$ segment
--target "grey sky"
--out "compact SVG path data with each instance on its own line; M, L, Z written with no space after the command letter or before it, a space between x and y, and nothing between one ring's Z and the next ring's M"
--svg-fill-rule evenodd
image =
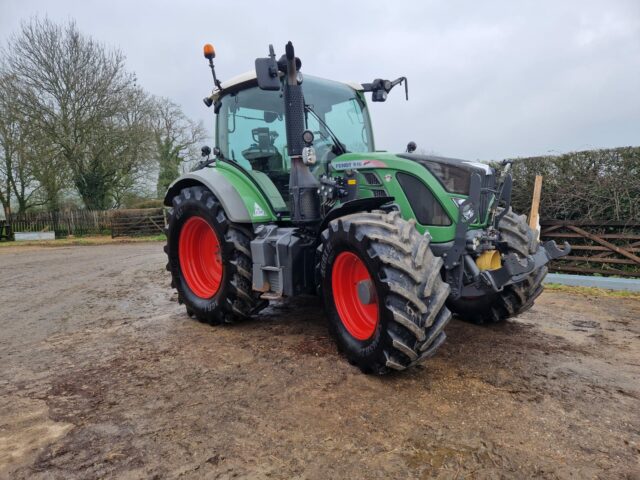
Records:
M475 159L492 159L602 147L640 145L640 1L426 1L364 2L346 1L299 2L261 1L144 1L0 0L0 41L18 29L20 21L38 13L60 22L74 17L82 31L106 43L120 48L127 56L129 69L136 71L140 84L152 93L173 98L193 119L203 119L209 130L213 128L213 111L203 106L201 98L210 91L213 84L200 48L207 42L215 44L217 73L223 80L253 68L254 57L266 55L269 42L282 54L287 40L292 40L303 63L303 72L341 80L369 81L377 77L392 79L404 74L409 78L410 102L405 102L402 90L393 91L386 103L371 105L377 148L399 151L412 139L423 149L444 155Z

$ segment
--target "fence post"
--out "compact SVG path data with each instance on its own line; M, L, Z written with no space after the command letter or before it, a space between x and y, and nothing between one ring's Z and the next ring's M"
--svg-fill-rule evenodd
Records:
M541 197L542 181L542 176L536 174L534 186L532 203L529 218L529 225L532 230L536 231L537 239L540 240L540 232L541 230L539 220L539 206Z

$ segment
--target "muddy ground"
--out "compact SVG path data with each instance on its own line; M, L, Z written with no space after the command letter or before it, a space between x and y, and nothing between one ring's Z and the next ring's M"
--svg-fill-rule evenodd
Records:
M545 292L532 311L499 327L483 328L452 320L446 344L425 367L383 378L365 376L338 356L326 330L320 304L312 297L273 305L257 319L226 327L210 327L188 318L171 290L160 243L39 249L3 248L0 253L3 282L0 293L0 478L323 478L640 478L640 300Z

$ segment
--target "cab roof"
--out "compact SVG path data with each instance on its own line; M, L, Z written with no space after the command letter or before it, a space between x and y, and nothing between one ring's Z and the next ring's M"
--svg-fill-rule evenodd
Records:
M231 78L225 81L221 82L221 89L216 88L213 92L213 97L216 99L226 93L232 91L236 91L256 83L257 79L255 70L251 70ZM357 82L337 82L347 85L355 90L364 90L361 84Z

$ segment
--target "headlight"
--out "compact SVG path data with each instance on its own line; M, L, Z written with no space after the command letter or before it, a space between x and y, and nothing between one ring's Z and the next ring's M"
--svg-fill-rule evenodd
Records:
M468 199L453 197L452 199L458 208L466 202L469 202L462 207L461 215L467 222L475 216L475 212L472 203Z
M309 166L315 164L317 159L316 158L316 153L314 148L312 147L304 147L302 151L302 159L304 164Z
M473 206L471 202L470 202L463 205L460 213L463 218L468 222L475 216L475 212Z

